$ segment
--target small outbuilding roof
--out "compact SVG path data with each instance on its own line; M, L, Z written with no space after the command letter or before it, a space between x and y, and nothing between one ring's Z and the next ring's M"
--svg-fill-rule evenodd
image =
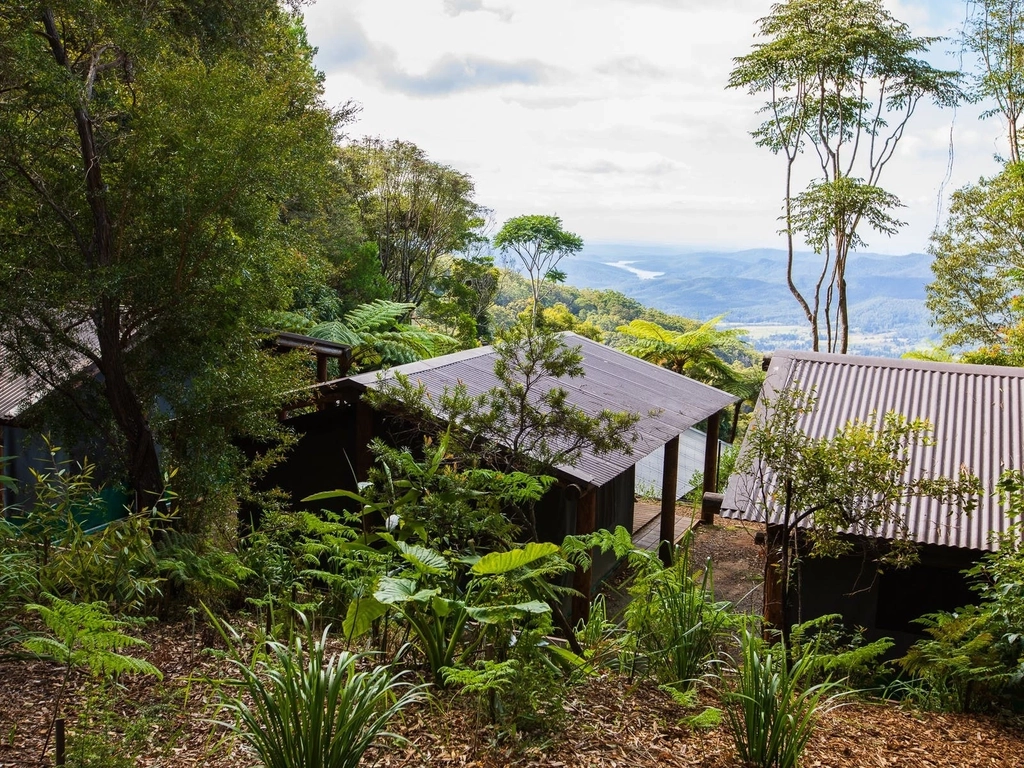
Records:
M967 517L928 497L911 499L905 509L910 536L919 543L990 551L991 533L1005 531L1006 519L998 499L990 495L1003 470L1022 468L1022 431L1024 427L1024 368L925 362L806 352L780 351L772 357L761 399L788 387L817 392L815 408L801 418L800 427L811 437L832 437L838 429L852 420L896 410L910 419L927 419L932 423L934 445L915 447L910 458L913 476L956 477L968 472L977 475L987 492L976 509ZM758 497L757 479L751 473L730 479L721 511L723 517L763 522L764 514L751 500ZM888 529L875 532L878 537L891 538L895 531ZM768 522L781 522L781 512L774 512Z
M605 410L634 412L642 415L635 427L637 438L631 454L615 452L598 455L585 453L574 466L557 467L565 474L581 482L601 487L638 461L694 425L736 402L739 398L568 331L561 335L567 345L581 348L584 377L551 379L548 388L560 387L567 392L567 401L590 415L596 415ZM399 366L384 372L370 372L345 380L362 388L375 389L399 372L425 387L428 394L435 397L461 382L473 397L501 385L493 370L497 352L487 346Z

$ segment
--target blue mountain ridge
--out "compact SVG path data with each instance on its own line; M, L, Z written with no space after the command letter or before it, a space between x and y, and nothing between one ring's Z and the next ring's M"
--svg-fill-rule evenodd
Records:
M615 290L662 311L703 320L724 314L724 323L748 328L752 342L760 349L770 350L780 346L809 348L807 324L787 286L785 276L786 252L778 249L753 249L735 252L720 252L669 246L598 244L587 246L579 255L563 260L558 266L567 274L567 283L579 287ZM924 303L926 284L932 280L930 255L917 253L896 256L857 252L849 257L847 276L851 324L851 351L866 354L896 356L907 350L933 342L939 334L930 326ZM810 252L796 254L793 279L808 295L821 270L820 258ZM631 262L625 267L660 274L644 279L615 262Z

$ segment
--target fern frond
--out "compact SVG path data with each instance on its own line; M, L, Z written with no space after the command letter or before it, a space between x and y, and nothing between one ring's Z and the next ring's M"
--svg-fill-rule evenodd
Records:
M413 303L400 303L379 299L371 303L359 305L348 313L344 318L346 326L357 333L373 333L392 328L417 307Z
M316 325L306 332L311 337L336 343L357 346L363 343L363 337L349 328L346 324L339 321L328 321Z

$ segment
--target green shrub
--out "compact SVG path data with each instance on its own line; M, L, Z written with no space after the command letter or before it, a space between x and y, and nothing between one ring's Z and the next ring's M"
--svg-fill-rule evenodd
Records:
M914 675L927 687L929 696L917 698L920 705L942 711L965 712L991 704L997 691L1013 681L1014 671L1012 664L1008 666L1002 657L992 632L995 622L991 611L975 606L969 606L953 612L941 612L928 614L916 620L930 637L916 642L898 662L905 670Z
M59 448L50 445L50 466L43 472L33 471L33 501L28 507L4 510L11 521L0 526L0 557L9 558L20 554L31 556L35 570L35 599L42 594L58 595L82 603L105 602L117 612L141 612L161 593L162 580L158 573L157 556L153 545L154 519L160 519L155 511L130 516L110 523L100 531L88 532L80 521L105 511L107 503L93 481L93 466L87 462L80 465L58 459Z
M813 647L805 646L803 653L788 663L785 648L780 644L770 646L748 630L741 637L741 659L738 668L732 670L731 684L725 696L727 718L741 763L752 768L795 768L813 730L815 719L822 706L833 700L826 697L833 684L826 682L804 688L803 684L814 664Z
M50 606L31 604L26 607L39 614L49 633L24 640L23 646L38 657L58 664L64 668L62 683L54 700L50 721L41 755L45 756L53 726L59 714L64 695L72 672L77 669L86 669L97 679L110 680L119 675L132 673L150 675L163 679L160 671L147 661L122 654L121 650L131 647L148 647L145 642L126 634L125 630L131 626L128 622L113 618L106 603L74 603L49 595Z
M851 689L867 689L878 685L880 677L887 671L888 665L880 660L894 644L891 638L883 638L870 642L865 641L862 628L847 629L843 624L841 614L829 614L792 627L789 638L789 650L792 660L810 652L811 662L807 674L807 683L823 682L830 679L842 682Z
M693 686L707 670L709 663L716 657L717 645L730 619L728 603L714 601L711 563L707 563L701 575L696 578L692 572L690 553L693 533L687 533L683 539L674 562L670 567L663 567L655 557L648 558L630 589L633 599L626 612L626 626L633 635L637 653L660 682L685 689Z
M318 642L309 641L308 652L299 638L291 647L277 642L268 643L273 662L258 661L253 668L238 660L233 661L241 675L240 686L250 699L234 697L222 705L236 716L236 721L223 724L235 731L253 748L266 768L356 768L366 750L379 738L393 735L385 731L389 721L406 707L423 698L423 687L404 683L404 674L383 666L362 672L357 668L368 659L365 655L342 652L328 658L326 650L327 634L326 629Z

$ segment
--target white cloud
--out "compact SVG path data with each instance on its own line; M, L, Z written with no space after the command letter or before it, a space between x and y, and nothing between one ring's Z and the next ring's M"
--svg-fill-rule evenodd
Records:
M321 0L306 11L310 40L319 47L318 65L327 72L327 95L333 103L354 99L364 105L360 120L348 133L398 137L416 142L432 157L474 175L480 202L494 209L499 220L523 213L558 212L583 239L666 242L731 248L776 245L784 166L780 159L755 146L748 133L758 124L761 99L724 88L735 57L750 51L758 19L769 12L773 0L462 0ZM882 183L908 204L899 214L910 224L893 240L869 239L876 250L899 252L924 250L942 194L995 169L992 153L1002 151L1002 130L995 120L978 123L976 106L944 111L927 107L915 115ZM963 13L961 0L890 0L889 7L919 35L955 32ZM953 176L946 185L950 123L954 124ZM940 43L934 60L942 66L957 66Z

